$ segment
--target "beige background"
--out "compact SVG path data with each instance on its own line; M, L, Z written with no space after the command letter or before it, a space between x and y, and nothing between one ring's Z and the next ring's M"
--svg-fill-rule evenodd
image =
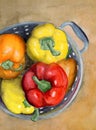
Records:
M0 130L53 130L96 130L96 4L95 0L0 0L0 29L16 23L19 23L27 21L44 21L51 22L59 26L62 22L67 21L73 21L75 22L82 27L87 34L89 38L90 42L89 47L86 52L82 54L82 56L84 63L84 73L83 84L77 97L73 104L65 111L59 115L51 119L39 121L34 123L35 122L14 118L9 116L0 110Z

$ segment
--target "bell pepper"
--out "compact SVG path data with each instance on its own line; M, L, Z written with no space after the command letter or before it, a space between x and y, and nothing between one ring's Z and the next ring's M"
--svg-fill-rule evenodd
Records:
M51 23L47 23L45 24L39 25L34 28L30 37L27 42L27 53L30 58L35 61L38 61L43 62L48 64L54 62L56 62L62 59L66 58L68 51L68 44L67 40L66 35L63 31L57 28L52 24Z
M0 78L7 79L14 78L18 76L21 72L24 67L25 63L25 43L23 39L22 40L21 36L14 34L4 34L0 35Z
M52 63L48 64L41 62L36 62L38 63L34 63L26 72L23 76L22 81L22 86L25 92L26 97L29 103L38 108L40 107L49 106L54 106L60 103L63 99L65 95L68 83L67 75L66 74L64 70L56 63Z
M8 80L2 80L1 85L1 97L4 103L9 110L14 113L17 114L23 113L24 114L29 114L33 113L35 109L34 108L33 106L28 103L25 97L25 94L22 88L21 83L21 77L19 77L14 79Z
M69 58L65 60L66 59L64 59L58 62L57 63L63 68L67 75L68 79L68 85L67 92L71 89L76 77L77 73L77 61L76 60L72 58Z

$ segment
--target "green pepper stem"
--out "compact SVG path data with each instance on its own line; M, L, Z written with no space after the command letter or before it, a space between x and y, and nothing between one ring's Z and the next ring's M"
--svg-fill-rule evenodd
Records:
M48 43L47 44L47 45L49 49L53 56L57 56L60 55L60 51L56 51L52 46L50 42Z
M4 61L1 65L5 70L8 70L17 71L17 72L22 70L23 68L23 66L21 65L17 68L13 68L14 63L12 61L8 60Z
M37 121L39 117L39 112L38 108L35 108L35 110L33 114L32 115L31 120L33 121Z
M44 92L48 91L51 87L51 86L50 82L49 82L45 80L40 80L35 76L32 77L35 82L38 86L38 90L39 89L43 92Z
M17 68L11 68L11 70L17 72L22 70L23 69L23 65L21 65Z
M53 56L57 56L60 55L60 51L55 50L54 48L55 44L54 40L50 37L46 37L41 39L40 38L41 49L46 50L50 50L50 51Z
M23 102L23 103L26 109L26 107L31 107L31 106L27 100L25 98Z

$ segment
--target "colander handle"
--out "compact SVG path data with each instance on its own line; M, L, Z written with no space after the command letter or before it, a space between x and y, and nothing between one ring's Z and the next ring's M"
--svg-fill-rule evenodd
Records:
M86 50L88 47L89 42L88 38L84 32L77 24L72 21L68 22L65 22L61 24L59 28L62 29L66 26L71 26L73 30L79 39L83 42L84 46L83 47L80 51L82 54L85 50L86 52Z

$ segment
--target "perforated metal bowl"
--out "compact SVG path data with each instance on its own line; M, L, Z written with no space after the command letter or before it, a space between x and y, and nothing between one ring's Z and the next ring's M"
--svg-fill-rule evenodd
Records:
M39 116L38 120L42 119L46 119L54 116L66 109L73 101L78 93L79 90L81 86L83 75L83 64L81 54L82 53L87 49L88 45L88 39L84 32L83 31L78 25L73 22L65 22L59 27L62 30L64 30L64 27L67 26L71 26L73 30L77 36L82 42L83 46L84 45L82 49L80 50L79 50L77 45L75 41L72 38L67 32L64 33L66 33L69 45L69 49L71 48L72 50L68 57L70 57L74 58L77 62L78 69L77 71L77 75L71 89L70 90L66 95L62 101L61 103L54 107L44 107L39 109L40 116ZM33 28L40 24L42 24L45 22L30 22L28 23L23 23L14 25L6 28L0 31L0 34L12 33L17 34L24 38L25 42L26 42L29 37L31 32ZM8 114L15 117L19 118L26 119L30 120L32 116L33 115L16 114L11 113L6 107L0 97L0 109L1 109Z

